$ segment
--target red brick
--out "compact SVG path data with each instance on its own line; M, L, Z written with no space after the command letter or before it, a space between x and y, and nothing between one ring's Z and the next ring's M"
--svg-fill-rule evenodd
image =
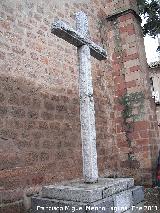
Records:
M149 129L149 122L147 121L137 121L134 125L134 130L137 131L145 130Z
M33 177L32 180L31 180L33 185L38 185L42 184L44 180L44 176L39 174L38 175Z
M132 136L135 140L140 138L139 131L135 131L135 128L134 131L132 134Z
M134 80L127 82L126 83L127 88L137 87L136 86L136 81Z
M135 33L135 29L133 24L129 24L128 23L127 28L128 35L134 35Z
M116 76L120 76L121 67L120 64L114 64L112 65L113 69L113 77Z
M145 130L143 131L139 131L140 137L143 138L149 138L150 134L149 136L149 131Z
M129 14L126 14L119 17L119 20L122 22L126 21L133 18L133 16L130 12Z
M149 139L138 139L140 140L136 140L136 144L139 145L145 145L149 144Z
M127 32L127 29L125 25L124 27L120 27L119 30L121 34L122 32L122 34Z
M126 88L121 88L123 89L119 89L115 90L115 95L119 97L120 97L126 94Z
M125 81L123 76L116 76L114 79L114 83L117 84L125 84Z
M134 72L141 71L141 67L137 65L138 66L134 66L130 68L130 72Z
M127 55L128 56L124 57L124 61L128 61L138 59L139 58L139 54L137 53L133 53L135 54Z
M117 124L116 125L116 133L120 133L124 131L123 127L121 126L123 125Z
M125 108L123 107L125 106L118 104L114 106L114 110L121 111Z
M126 83L125 82L120 84L115 84L115 89L118 90L123 90L123 92L126 88Z

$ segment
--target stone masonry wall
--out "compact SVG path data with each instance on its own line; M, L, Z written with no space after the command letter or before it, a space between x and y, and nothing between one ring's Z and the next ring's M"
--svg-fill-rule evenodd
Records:
M68 22L75 27L74 15L76 11L82 10L86 12L89 18L89 25L91 32L91 38L99 44L102 42L99 29L101 20L100 18L101 10L104 9L104 1L77 1L73 1L58 3L58 1L36 1L2 0L0 14L1 18L0 27L1 40L0 51L0 64L1 68L0 83L0 170L0 194L1 210L8 213L14 210L17 212L24 208L20 202L24 198L26 207L29 207L29 200L26 198L33 193L40 190L41 186L46 184L58 182L65 180L80 178L82 177L82 165L80 131L78 79L78 72L76 48L64 41L51 34L51 24L54 20L61 19ZM97 143L99 172L104 174L105 166L105 162L110 158L114 141L114 120L112 86L112 80L111 71L107 70L108 62L102 62L92 59L94 92L96 113Z
M148 78L145 67L146 63L142 35L140 29L140 25L134 13L128 13L109 21L106 17L132 8L137 11L135 0L72 0L68 1L46 0L42 1L34 0L27 0L23 1L17 0L1 0L0 19L0 31L1 37L0 44L0 64L1 68L0 83L0 174L0 199L2 212L24 212L24 206L28 209L30 205L28 197L40 190L42 185L51 184L65 180L82 178L82 165L80 131L78 77L78 65L76 48L51 34L51 24L54 20L62 19L75 27L74 14L81 9L89 16L90 37L98 44L102 44L108 51L108 59L100 62L92 58L92 66L96 119L98 162L99 171L100 175L113 176L127 176L132 175L137 182L151 184L152 178L152 169L155 165L157 150L158 137L155 110L151 105ZM124 129L131 120L121 115L126 107L121 105L119 101L124 95L136 92L143 102L142 113L134 123L134 130L129 135L128 129ZM129 137L133 138L133 147L128 147ZM139 110L138 105L133 110ZM132 162L128 160L132 158Z

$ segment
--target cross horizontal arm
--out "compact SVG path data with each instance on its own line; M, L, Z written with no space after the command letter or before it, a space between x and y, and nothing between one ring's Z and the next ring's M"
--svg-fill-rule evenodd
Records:
M72 28L68 26L65 22L60 21L56 21L58 22L53 23L51 28L51 32L61 38L65 40L71 44L77 47L81 47L79 46L85 45L89 46L91 55L92 56L99 60L105 60L107 55L105 50L101 47L93 42L87 38L86 38L81 34Z

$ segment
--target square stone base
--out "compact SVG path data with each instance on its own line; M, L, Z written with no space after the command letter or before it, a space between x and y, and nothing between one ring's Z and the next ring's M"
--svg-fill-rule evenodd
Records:
M86 184L82 181L77 181L71 182L61 185L52 185L43 187L41 196L32 197L32 212L36 213L45 212L66 212L70 213L73 212L77 213L100 212L98 213L104 212L108 213L115 212L119 213L124 212L129 209L133 209L135 205L136 205L144 200L144 194L143 187L139 186L134 186L134 180L131 178L115 178L117 179L109 178L100 178L98 183L92 184Z

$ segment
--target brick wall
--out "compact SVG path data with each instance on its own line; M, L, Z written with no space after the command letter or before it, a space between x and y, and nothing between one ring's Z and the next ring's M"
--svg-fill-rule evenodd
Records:
M159 133L156 112L154 101L151 97L151 89L149 79L148 66L147 66L144 48L142 32L140 26L140 20L136 13L136 11L131 9L114 15L107 18L108 22L106 26L108 30L107 35L107 39L109 43L109 52L111 61L111 65L113 69L113 78L115 85L115 108L116 136L117 138L116 143L119 155L119 166L121 169L117 174L123 176L125 175L130 176L134 176L136 183L140 182L145 185L152 185L152 182L155 178L155 174L156 162L158 155Z
M21 199L25 200L25 207L29 206L26 196L30 196L41 189L41 185L82 177L82 166L79 111L78 73L76 48L51 34L51 23L59 18L75 26L74 13L80 10L86 12L89 18L90 36L98 44L102 44L108 51L108 59L100 62L92 58L92 67L96 117L98 161L99 171L101 175L111 176L115 175L126 176L131 173L137 181L151 183L151 160L155 164L153 156L156 152L153 142L158 140L155 111L151 106L147 74L145 69L146 65L142 36L139 22L134 14L128 13L110 21L105 18L121 11L131 8L136 10L134 1L89 0L83 1L73 1L58 3L58 1L11 1L1 0L1 13L0 32L1 36L0 55L1 76L0 81L0 163L0 199L3 204L3 211L9 212L14 206L15 212L22 211ZM131 166L128 162L128 153L133 150L126 145L126 133L123 128L124 120L122 114L124 108L117 100L127 93L140 92L144 93L144 115L134 124L136 131L132 132L135 158ZM142 177L137 171L142 172ZM147 139L144 134L147 131Z

